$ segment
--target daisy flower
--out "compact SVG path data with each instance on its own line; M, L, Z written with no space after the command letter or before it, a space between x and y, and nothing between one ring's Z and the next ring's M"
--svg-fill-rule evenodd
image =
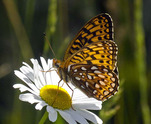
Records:
M73 97L72 94L72 90L67 86L65 82L61 81L58 87L58 83L60 80L60 78L53 67L52 66L52 60L48 59L48 63L43 57L40 58L41 62L41 66L36 59L31 59L32 65L33 63L33 68L28 65L27 63L23 62L24 65L20 68L20 71L16 70L14 71L16 76L20 78L25 84L15 84L12 86L16 89L17 87L23 93L19 95L19 99L22 101L31 103L31 104L35 103L35 108L36 110L40 110L44 107L46 106L47 113L48 117L51 122L55 122L57 119L58 113L70 124L75 124L79 123L84 124L88 124L88 120L96 124L102 124L102 120L96 115L88 110L100 110L102 107L102 102L97 100L93 98L89 98L82 92L78 89L77 89L70 83L69 82L70 87L74 90Z

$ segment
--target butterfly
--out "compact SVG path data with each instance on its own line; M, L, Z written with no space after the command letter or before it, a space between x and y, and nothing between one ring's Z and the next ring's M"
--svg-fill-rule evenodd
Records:
M78 88L83 92L89 97L92 97L98 100L104 101L111 97L112 96L117 92L119 85L118 71L117 64L117 57L118 49L117 45L114 41L113 32L114 34L113 27L113 23L112 19L110 15L106 13L105 13L98 15L93 18L85 24L75 37L68 46L64 56L63 61L57 60L58 59L53 59L53 65L57 70L58 75L59 75L62 81L63 79L66 83L71 82L74 86Z

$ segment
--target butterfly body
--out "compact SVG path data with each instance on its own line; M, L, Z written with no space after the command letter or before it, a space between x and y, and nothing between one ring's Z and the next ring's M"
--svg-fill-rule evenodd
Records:
M54 59L53 62L53 66L56 68L59 75L61 79L62 79L66 82L70 82L86 94L87 96L96 98L96 99L104 101L105 100L116 93L119 85L118 82L117 58L117 55L118 49L113 37L113 25L111 17L107 14L104 13L97 16L91 19L79 32L73 40L69 45L65 53L64 58L62 62L60 60Z

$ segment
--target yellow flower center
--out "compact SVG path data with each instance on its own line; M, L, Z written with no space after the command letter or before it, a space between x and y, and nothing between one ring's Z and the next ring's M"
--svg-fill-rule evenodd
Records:
M71 104L72 104L71 98L67 91L63 88L61 87L56 86L58 85L46 85L40 89L40 97L49 105L55 108L63 110L71 108Z

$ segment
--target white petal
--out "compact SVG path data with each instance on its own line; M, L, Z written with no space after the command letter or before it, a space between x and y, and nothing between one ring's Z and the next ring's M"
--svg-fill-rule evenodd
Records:
M31 70L26 66L22 66L20 69L22 73L28 77L31 81L35 81L34 80L33 70Z
M86 103L82 103L84 104L80 103L78 104L73 104L73 108L78 109L78 108L82 109L95 110L101 110L100 107L101 106L96 106L96 105L92 103L93 104Z
M49 60L51 59L48 59L48 67L51 68L52 68L53 59Z
M77 88L74 90L74 93L77 95L73 95L73 100L76 101L81 101L82 98L82 101L88 101L86 100L91 99L86 95L82 92L82 91Z
M42 85L43 86L47 84L46 79L46 75L47 71L43 69L42 68L39 64L37 68L38 68L37 72L38 71L39 80ZM48 68L47 69L48 71Z
M85 118L92 122L96 124L102 124L103 122L98 116L91 112L86 110L76 110L77 112L78 113Z
M15 75L18 77L23 81L36 93L40 92L39 91L35 86L24 74L19 71L14 71Z
M40 89L45 85L41 82L40 78L41 74L40 73L42 73L42 70L40 66L41 65L39 65L37 60L36 60L31 63L33 63L34 77L34 82L38 89ZM41 72L40 71L41 69Z
M50 75L51 79L51 82L50 83L48 82L46 83L50 84L54 85L58 85L59 80L60 82L60 78L59 75L55 72L57 71L51 71Z
M49 115L49 120L53 122L55 122L57 118L57 112L53 107L49 106L47 106L47 110L49 114L48 117Z
M23 62L24 65L27 66L30 71L34 71L33 70L27 63Z
M32 63L33 65L35 60L36 59L31 58L30 60Z
M57 110L64 119L70 124L77 124L75 120L73 119L71 115L64 111L58 110L57 108Z
M46 80L46 85L48 85L49 83L49 85L53 83L51 83L52 81L51 76L51 72L47 71L45 74Z
M20 100L23 101L31 103L31 104L41 102L42 100L37 96L33 94L29 93L24 93L26 94L20 94L19 97Z
M75 89L74 92L72 100L73 106L74 107L82 109L96 110L100 110L102 107L102 101L97 100L93 98L90 98L87 96L82 92L78 89Z
M83 101L82 99L79 101L73 102L73 107L76 108L84 109L93 110L100 110L102 107L102 102L94 99L88 98L91 100Z
M62 81L59 86L63 86L61 87L67 90L66 91L70 94L71 97L73 93L73 96L74 94L77 95L77 92L75 92L75 87L76 86L74 86L70 83L69 82L67 86L67 83L62 80ZM74 101L74 96L72 97L72 101ZM68 87L68 85L69 85L69 86ZM81 91L80 90L80 92L81 92ZM81 99L80 100L81 102ZM74 92L73 92L73 91L74 91Z
M44 71L48 71L49 69L47 65L46 60L42 57L40 57L41 63Z
M48 66L46 70L45 77L46 75L46 84L48 85L52 85L53 84L52 80L53 81L52 79L53 77L52 76L52 72L53 72L57 73L54 71L54 68L52 66L52 60L48 59L48 65L46 66ZM57 74L56 75L59 76ZM55 76L55 77L56 77L57 76Z
M37 110L41 110L44 106L48 105L43 101L39 102L37 105L36 103L35 109Z
M71 109L67 111L73 118L75 120L81 124L89 124L83 116L82 116L74 110Z
M24 85L22 84L15 84L14 83L13 88L17 89L18 87L21 92L28 91L32 93L32 94L39 95L39 93L34 94L36 93L32 91L34 90L32 90Z

